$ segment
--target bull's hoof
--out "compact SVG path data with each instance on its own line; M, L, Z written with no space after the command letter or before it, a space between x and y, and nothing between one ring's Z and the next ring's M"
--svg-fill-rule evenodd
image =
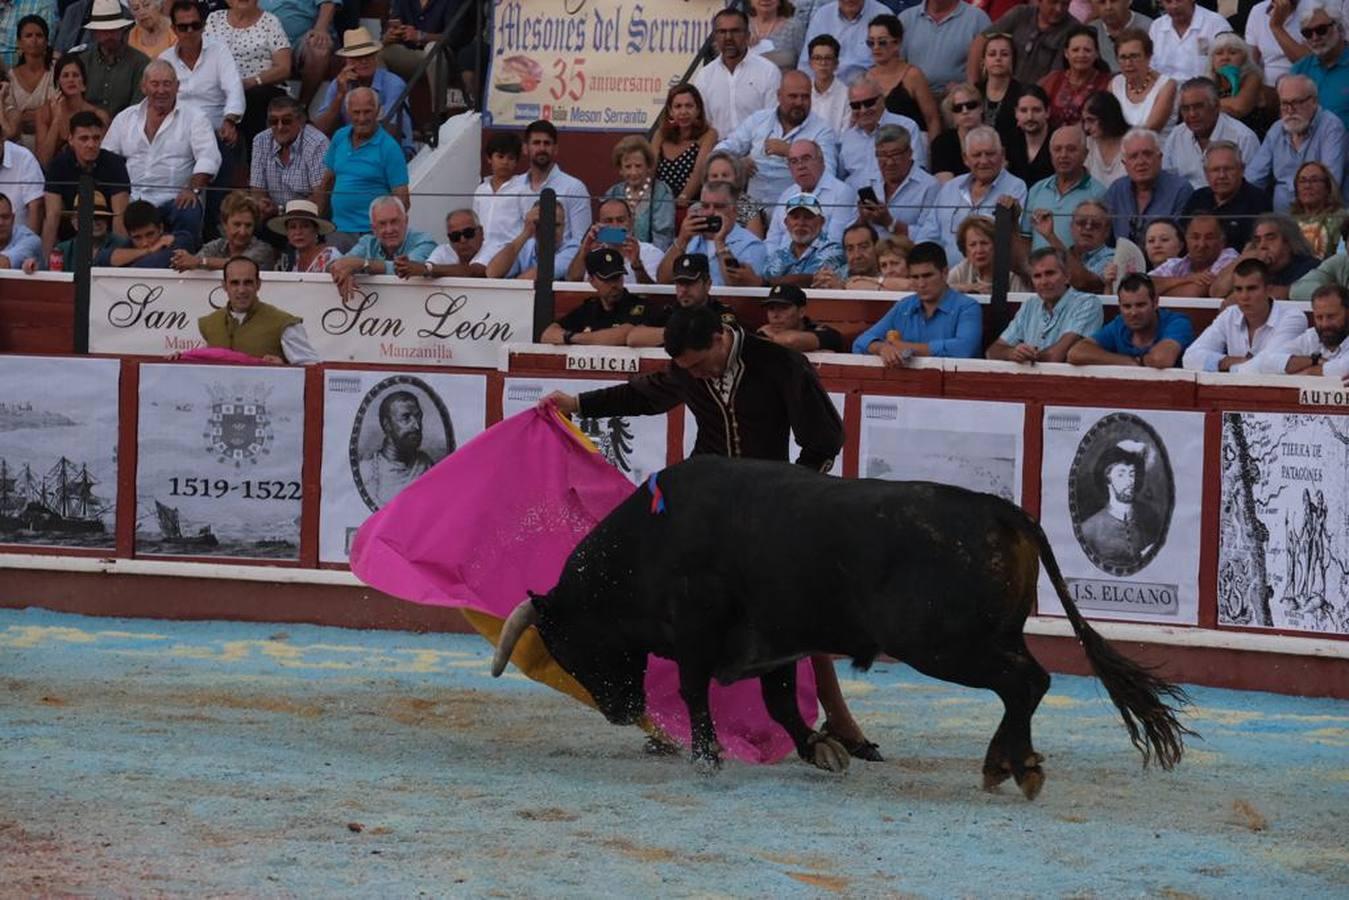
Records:
M1001 784L1009 778L1012 774L1009 767L1004 764L1002 767L992 767L986 766L983 771L983 781L982 786L984 791L989 792L995 792Z
M676 743L665 737L652 734L647 737L643 746L644 754L655 756L669 756L678 755L681 751L681 747Z
M721 756L715 753L696 753L692 755L691 760L695 772L704 777L710 777L716 775L720 770L722 763Z
M806 759L817 767L829 771L841 773L847 771L850 761L848 750L840 741L821 732L815 732L807 741L807 752Z
M1045 775L1042 769L1037 765L1028 768L1022 773L1016 776L1016 783L1027 800L1032 801L1036 799L1044 785Z

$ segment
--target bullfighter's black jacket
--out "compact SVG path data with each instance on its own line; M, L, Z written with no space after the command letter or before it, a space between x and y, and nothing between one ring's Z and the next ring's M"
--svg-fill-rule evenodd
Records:
M827 472L844 443L844 425L809 360L801 353L743 331L739 326L727 326L734 338L726 372L719 379L698 379L671 362L666 370L635 377L625 384L580 394L580 414L587 417L659 414L686 403L697 421L698 431L693 453L788 461L789 434L794 433L802 451L796 463Z

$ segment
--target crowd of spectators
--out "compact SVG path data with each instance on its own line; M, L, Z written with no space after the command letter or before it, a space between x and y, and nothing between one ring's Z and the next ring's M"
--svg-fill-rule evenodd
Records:
M1246 294L1326 302L1349 284L1342 201L1349 105L1349 44L1340 0L1263 0L1231 20L1190 0L831 0L757 0L714 16L711 55L689 80L672 88L650 139L631 134L612 146L613 183L589 186L563 169L564 140L548 120L492 134L484 147L488 174L470 200L447 204L443 236L409 230L408 160L415 149L410 118L392 105L445 19L441 3L394 3L378 38L366 27L334 28L334 3L231 0L217 9L191 1L31 0L0 5L0 124L1 264L38 271L70 251L79 174L95 180L96 259L100 264L218 270L240 255L264 269L328 272L345 297L363 276L533 278L548 247L558 278L589 278L599 295L590 309L606 339L650 340L653 314L609 282L725 285L770 287L774 314L764 334L825 348L842 345L797 314L802 288L911 292L852 348L895 363L916 355L972 355L983 351L968 295L991 291L999 210L1013 215L1011 289L1033 295L987 351L992 358L1229 367L1189 348L1213 343L1156 302L1158 295L1222 298L1228 350L1242 321L1248 329L1245 352L1253 360L1280 331ZM552 240L537 235L544 189L557 194ZM1121 314L1105 325L1100 295L1117 295ZM559 327L553 338L576 341L587 329ZM444 104L443 61L436 62L437 104ZM1341 359L1326 342L1315 364Z

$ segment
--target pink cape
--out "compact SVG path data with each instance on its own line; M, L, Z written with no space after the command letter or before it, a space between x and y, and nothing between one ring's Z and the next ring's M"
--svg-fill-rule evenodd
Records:
M201 347L184 351L179 355L178 359L185 362L204 363L222 363L240 365L270 365L266 361L260 358L227 348L209 347Z
M550 407L527 410L497 424L451 454L366 521L352 544L350 569L368 585L411 602L464 609L470 623L493 642L502 622L530 590L542 594L554 587L572 550L611 510L632 494L634 487ZM719 740L730 757L751 762L775 762L796 749L783 729L768 717L756 679L727 686L712 684L711 705ZM687 709L679 694L677 668L673 662L652 656L645 683L650 721L687 746L690 732ZM512 660L530 676L594 706L587 693L549 658L540 640L529 647L519 644ZM798 664L798 703L808 724L817 717L814 678L808 660Z

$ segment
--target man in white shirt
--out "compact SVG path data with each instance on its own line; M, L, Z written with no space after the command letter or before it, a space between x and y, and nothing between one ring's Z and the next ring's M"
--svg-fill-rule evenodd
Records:
M478 217L471 208L451 210L446 219L447 243L438 245L423 263L406 258L394 259L394 271L397 276L405 279L415 275L427 277L485 277L487 264L492 256L483 252L483 232Z
M1196 6L1196 0L1162 0L1161 5L1167 14L1156 19L1150 27L1149 34L1154 46L1152 67L1162 74L1179 81L1205 74L1209 63L1209 53L1214 39L1223 32L1231 30L1231 26L1224 17L1208 9Z
M1206 77L1196 77L1184 82L1179 93L1179 109L1183 124L1173 129L1167 138L1162 152L1166 169L1187 178L1195 189L1202 189L1208 184L1204 169L1204 152L1212 141L1229 141L1237 145L1244 160L1252 160L1260 148L1260 141L1252 130L1238 120L1220 110L1218 87Z
M698 71L690 81L703 96L706 116L721 138L730 135L750 114L772 106L781 77L780 69L761 55L748 53L749 29L747 16L738 9L726 9L717 14L713 21L713 39L719 57Z
M1253 361L1253 370L1262 373L1336 377L1349 384L1349 329L1349 290L1336 284L1319 287L1312 296L1312 327L1307 329L1295 339L1262 352Z
M849 125L848 85L836 76L841 49L837 41L830 35L824 34L812 39L808 47L809 61L813 75L812 84L811 109L840 134Z
M1253 358L1262 351L1291 342L1306 330L1306 315L1292 303L1277 301L1268 292L1269 269L1261 259L1244 258L1234 267L1229 298L1232 304L1224 309L1185 351L1182 364L1185 369L1215 372L1253 372Z
M793 181L776 199L775 203L766 213L769 223L765 240L769 252L785 247L792 241L786 223L786 203L793 197L803 193L813 195L821 205L825 221L823 229L829 240L841 244L844 230L856 220L857 191L826 171L824 157L815 141L799 140L792 143L789 149L788 163Z
M876 130L883 125L899 125L909 132L914 161L922 169L928 169L928 154L926 137L917 122L908 117L890 112L884 109L883 92L879 84L866 76L854 82L847 90L851 117L851 125L840 134L838 176L857 189L870 183L879 175L874 150Z
M810 72L808 43L819 34L830 34L837 40L841 48L837 77L847 84L873 66L870 51L866 44L868 24L875 16L892 13L891 9L876 0L835 0L816 9L811 16L804 42L798 61L798 70Z
M141 85L145 100L120 112L113 120L103 142L103 149L124 156L132 186L131 199L148 201L156 205L169 224L167 230L200 236L203 216L202 194L220 167L221 157L210 122L194 109L179 107L177 103L178 82L175 69L169 62L160 59L151 62L145 69Z
M633 220L631 208L626 199L614 197L604 200L599 204L595 223L591 225L565 272L556 272L558 280L577 282L586 280L586 258L592 250L608 248L618 251L623 260L627 279L634 283L653 284L665 252L654 244L637 240L632 233ZM617 240L620 230L623 238Z
M523 148L521 138L513 132L498 132L489 139L484 148L488 173L475 190L472 203L474 211L484 231L484 242L487 247L499 247L510 241L518 230L519 224L516 220L516 199L514 195L523 176L515 173Z
M777 198L792 183L787 161L790 144L796 140L813 140L824 154L826 171L833 172L837 169L838 136L827 124L810 110L811 83L809 77L798 71L789 71L782 76L775 105L757 112L746 119L731 133L722 137L714 149L728 151L743 158L750 177L748 188L751 196L762 201L771 198Z
M0 141L0 192L6 195L12 202L18 221L34 232L41 233L45 177L41 166L32 152L20 144L12 141Z
M529 160L529 169L519 177L518 188L511 192L515 194L516 212L509 230L517 232L523 227L526 215L538 203L542 190L550 187L556 192L558 202L566 209L566 228L563 241L569 243L579 243L592 222L589 190L582 181L564 172L556 162L558 150L558 131L551 122L539 120L528 124L524 133L525 151Z

